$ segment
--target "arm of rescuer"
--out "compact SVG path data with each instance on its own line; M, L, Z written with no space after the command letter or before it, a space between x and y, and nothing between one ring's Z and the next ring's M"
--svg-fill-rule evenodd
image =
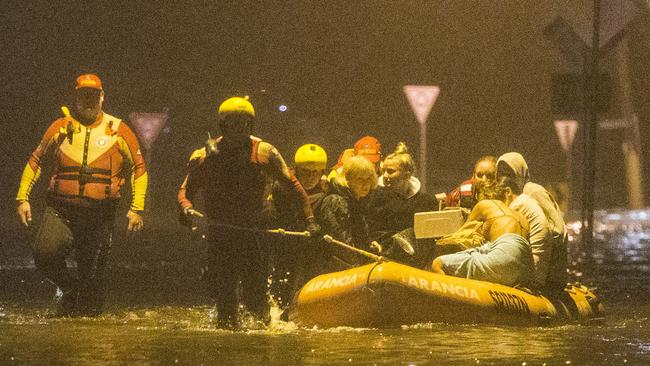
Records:
M187 165L188 171L182 182L177 194L177 201L181 210L179 218L181 225L195 229L195 226L190 217L203 217L204 215L193 208L193 200L197 190L201 187L200 182L202 174L198 168L203 162L206 156L206 150L205 147L193 151L190 157Z
M304 189L298 180L290 171L283 158L276 148L265 142L261 142L258 146L258 156L263 157L268 157L267 172L277 180L286 190L296 206L303 212L307 230L312 236L321 230L315 220L309 199Z
M29 202L29 196L34 185L40 177L42 160L47 153L52 150L54 146L58 144L66 137L67 133L66 127L69 121L64 118L61 118L56 120L49 126L36 149L32 152L24 169L22 175L18 191L16 196L16 200L18 204L17 213L21 221L24 226L29 226L32 220L31 206Z
M119 150L123 157L127 160L130 165L131 169L130 179L132 187L132 198L130 208L127 213L128 223L127 229L130 231L137 231L143 228L143 220L140 212L144 210L148 179L145 163L137 137L125 123L120 123L117 130Z

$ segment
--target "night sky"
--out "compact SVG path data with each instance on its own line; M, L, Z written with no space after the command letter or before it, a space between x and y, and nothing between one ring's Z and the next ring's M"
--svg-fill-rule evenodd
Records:
M386 154L401 140L405 141L417 157L418 125L401 90L404 84L439 85L442 92L429 117L429 191L446 191L469 176L473 162L482 155L518 151L526 157L534 179L543 184L565 180L565 157L553 127L554 116L551 109L551 75L574 71L552 42L545 38L542 30L560 14L577 27L589 29L590 1L530 1L236 1L182 1L176 2L116 1L42 2L4 1L0 15L0 44L2 51L0 81L0 120L3 128L2 217L9 225L4 231L15 230L14 197L25 162L50 122L60 115L59 107L68 102L77 74L94 71L103 79L106 96L105 111L125 119L130 111L170 111L169 127L155 144L150 172L150 216L174 207L176 190L190 152L202 143L215 121L215 110L220 102L231 95L249 94L258 114L256 134L276 145L289 162L296 148L307 141L323 145L333 162L341 150L368 133L381 139ZM638 10L628 32L635 109L640 118L647 173L648 123L650 112L650 21ZM597 207L626 206L620 133L605 131L599 145ZM604 69L613 67L609 57L602 62ZM284 114L276 109L281 103L289 107ZM42 198L42 189L35 191L35 199ZM616 116L616 105L609 114Z

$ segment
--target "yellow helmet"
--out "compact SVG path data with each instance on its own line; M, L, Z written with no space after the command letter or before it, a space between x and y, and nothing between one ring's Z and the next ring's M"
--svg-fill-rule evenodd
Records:
M298 148L295 154L294 159L295 166L307 169L314 170L322 170L326 169L327 163L327 155L324 149L318 145L314 144L306 144Z
M255 111L252 104L248 100L248 96L244 97L232 97L226 100L219 106L218 113L220 119L224 119L226 116L234 114L242 114L247 115L251 117L255 117Z

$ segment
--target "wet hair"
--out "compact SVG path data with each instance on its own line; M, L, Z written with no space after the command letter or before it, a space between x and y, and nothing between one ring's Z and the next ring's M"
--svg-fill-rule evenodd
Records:
M358 155L350 158L344 163L343 168L343 172L342 174L346 179L352 177L363 179L371 179L374 181L374 185L376 185L378 179L374 164L372 163L362 156Z
M513 177L506 175L499 177L498 181L498 185L502 186L505 190L505 188L510 188L513 194L520 195L522 192L522 190L518 185L516 181Z
M415 173L415 165L413 160L411 156L408 152L408 148L404 142L399 142L396 147L393 153L389 154L384 160L397 160L399 164L401 170L406 173L413 174Z
M506 197L506 187L494 181L479 181L474 185L476 196L478 200L491 199L496 200L505 201Z
M487 162L491 163L494 167L495 165L495 170L496 172L497 159L495 156L489 155L484 155L486 156L482 156L474 165L473 171L476 171L477 166L482 162L486 161Z

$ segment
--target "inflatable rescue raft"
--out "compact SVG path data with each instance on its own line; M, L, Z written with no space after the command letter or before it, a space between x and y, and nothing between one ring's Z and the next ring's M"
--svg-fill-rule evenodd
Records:
M289 319L302 326L334 327L339 326L366 327L387 327L430 322L461 323L487 323L503 325L546 325L557 323L603 319L604 309L597 296L585 287L578 284L568 285L560 299L550 300L543 296L527 291L498 284L437 274L390 261L382 261L338 272L325 274L312 279L297 293L289 310Z

